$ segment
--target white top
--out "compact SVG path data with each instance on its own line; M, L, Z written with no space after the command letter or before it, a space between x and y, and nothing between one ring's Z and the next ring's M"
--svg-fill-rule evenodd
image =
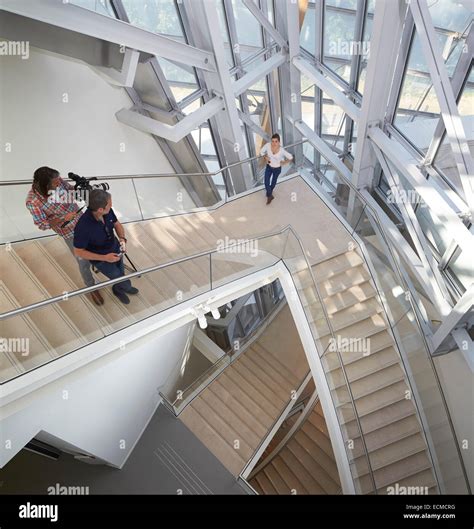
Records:
M292 154L291 154L281 147L280 148L275 155L271 149L271 143L266 143L260 151L260 155L267 155L270 160L270 166L276 168L281 167L281 162L285 159L292 160L293 158Z

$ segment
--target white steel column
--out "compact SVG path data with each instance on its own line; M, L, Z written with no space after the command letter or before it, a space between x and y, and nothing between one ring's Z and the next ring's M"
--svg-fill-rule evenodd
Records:
M405 15L407 8L406 0L376 0L369 55L364 92L358 125L357 149L354 161L353 172L353 182L357 188L373 187L374 171L377 160L374 152L367 137L369 127L382 124L385 116L397 57L403 30ZM354 193L350 191L349 198L348 211L349 219L353 213L354 203Z
M223 97L224 112L219 112L214 118L217 125L217 131L223 146L226 164L235 163L246 159L245 142L235 101L235 97L225 53L224 42L220 30L217 9L214 0L183 0L183 5L189 19L192 23L189 28L191 41L201 49L206 50L214 55L217 72L202 71L203 78L208 89ZM250 170L251 166L235 166L230 173L234 189L236 193L242 192L250 188L253 180Z

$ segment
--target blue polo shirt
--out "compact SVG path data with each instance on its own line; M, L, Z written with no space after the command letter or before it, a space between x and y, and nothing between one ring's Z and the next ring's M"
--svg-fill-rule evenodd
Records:
M120 249L119 242L114 234L114 225L118 220L112 208L103 218L104 222L96 220L91 210L87 209L85 213L80 218L74 230L74 240L73 244L76 249L84 249L91 252L104 255L110 253L119 253Z

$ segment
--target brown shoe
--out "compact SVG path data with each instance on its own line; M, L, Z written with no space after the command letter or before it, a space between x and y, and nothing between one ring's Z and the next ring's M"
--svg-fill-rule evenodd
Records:
M104 304L104 300L100 292L96 290L89 293L90 298L91 298L96 305L102 305Z
M268 196L267 203L268 204L272 203L270 202L273 201L275 197L272 195L269 197Z

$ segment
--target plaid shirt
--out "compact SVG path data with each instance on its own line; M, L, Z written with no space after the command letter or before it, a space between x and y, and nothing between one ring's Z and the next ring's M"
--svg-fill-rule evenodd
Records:
M59 226L52 227L49 222L50 219L60 219L70 212L77 212L79 208L75 202L67 194L74 189L69 183L60 178L60 184L52 195L47 197L43 196L32 187L27 195L26 202L26 206L33 218L34 223L39 229L44 230L52 229L59 235L67 239L73 236L74 229L78 221L82 214L82 211L77 215L63 228Z

